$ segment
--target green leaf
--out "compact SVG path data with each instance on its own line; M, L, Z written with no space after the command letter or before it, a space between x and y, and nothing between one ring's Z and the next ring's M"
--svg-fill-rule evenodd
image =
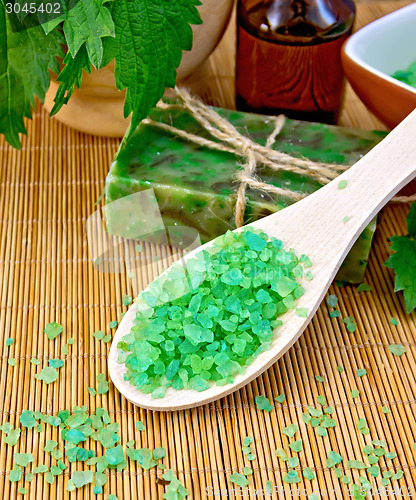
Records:
M78 0L74 7L69 10L63 28L69 51L74 58L84 43L89 59L96 69L100 68L103 57L103 45L102 38L110 36L114 38L115 34L114 23L109 9L104 4L110 0Z
M199 0L160 0L156 2L152 0L118 0L110 3L110 7L115 26L115 38L107 38L107 48L115 57L115 75L117 87L121 90L127 88L124 111L124 117L132 115L130 131L133 131L141 120L146 116L163 94L166 86L174 86L176 77L176 70L181 60L182 50L189 50L192 45L192 31L189 23L197 24L201 22L195 6L199 4Z
M36 95L43 103L45 95L50 83L49 70L59 72L56 57L63 57L63 51L61 45L64 41L60 32L56 30L46 36L41 26L34 26L29 29L13 33L3 5L0 10L0 133L4 134L6 139L13 147L21 148L19 133L26 133L23 117L31 117Z
M416 204L412 203L407 220L408 232L408 236L393 236L391 239L391 248L395 253L385 262L385 266L393 269L395 273L395 292L403 290L407 313L411 313L416 306L416 268L414 264L416 260Z
M54 99L55 103L51 111L51 117L58 112L64 104L66 104L73 93L75 86L80 88L82 79L82 75L83 69L89 73L91 72L91 66L86 49L84 44L73 59L69 51L63 60L64 66L57 79L60 84Z

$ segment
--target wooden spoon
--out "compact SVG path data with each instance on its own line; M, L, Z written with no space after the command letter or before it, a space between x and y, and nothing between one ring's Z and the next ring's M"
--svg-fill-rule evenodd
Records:
M301 318L292 309L279 318L283 320L283 325L276 330L271 349L259 355L246 369L242 375L235 376L234 383L223 386L212 385L208 390L201 392L183 389L178 391L168 387L164 398L152 399L150 394L144 394L123 379L125 366L117 363L117 344L130 330L137 308L132 305L120 324L113 341L109 357L109 373L114 384L129 401L144 408L161 411L186 409L211 402L237 390L258 376L279 359L297 340L314 315L335 275L349 250L367 224L391 198L416 175L416 109L378 145L352 167L330 183L301 201L283 210L255 222L250 225L282 240L286 249L294 248L299 256L303 253L309 256L313 263L311 270L314 276L313 280L302 284L307 291L296 303L296 307L305 307L309 311L308 318ZM185 255L184 262L202 248L211 245L212 241ZM348 183L344 189L340 189L339 183L344 180ZM350 217L347 222L342 221L346 217Z

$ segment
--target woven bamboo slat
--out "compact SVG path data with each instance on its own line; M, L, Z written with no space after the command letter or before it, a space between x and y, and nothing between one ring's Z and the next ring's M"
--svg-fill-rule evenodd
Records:
M289 455L288 441L280 429L296 422L303 444L298 471L310 466L316 472L316 480L298 483L301 494L291 498L308 498L301 490L338 490L338 498L348 498L347 489L325 464L329 450L337 451L346 459L362 459L362 447L373 439L386 440L388 449L399 454L393 461L380 459L381 470L404 470L404 477L394 485L412 490L416 484L415 450L416 432L416 315L406 315L401 295L393 294L393 273L383 265L389 253L388 237L406 232L407 205L389 205L382 211L365 278L374 291L357 294L356 287L332 285L330 292L337 295L342 316L353 315L358 325L354 334L347 331L341 319L329 317L329 308L324 302L303 336L279 362L242 390L205 407L177 413L150 413L129 404L111 385L108 394L89 396L87 386L96 387L96 374L105 372L109 345L91 336L97 329L109 332L108 323L128 308L122 305L121 297L145 286L163 267L158 261L149 269L142 267L131 280L126 273L115 274L98 272L91 261L86 240L85 220L94 212L119 141L79 133L50 118L38 105L21 150L17 152L0 140L0 347L0 409L2 421L18 426L21 413L25 408L55 415L59 410L85 404L92 411L102 405L119 425L123 444L135 438L137 447L166 447L165 465L174 469L194 500L205 499L212 490L231 490L230 475L249 465L255 470L249 480L251 489L264 489L268 480L280 487L288 467L274 455L276 447L283 447ZM188 82L209 103L233 107L234 29L231 25L217 50ZM46 424L42 433L23 428L20 440L12 449L0 439L0 496L5 499L21 498L17 490L24 482L10 483L9 476L15 451L34 453L34 465L56 463L43 449L48 439L58 439L59 431ZM131 460L124 472L107 472L109 479L104 488L105 498L111 493L121 499L161 499L166 488L160 481L162 470L145 471ZM92 486L67 493L66 483L72 472L85 466L66 462L69 467L50 486L40 474L26 484L28 499L93 499ZM323 438L302 422L301 415L308 405L316 405L316 395L322 394L333 408L337 426ZM360 128L383 128L379 121L371 115L349 87L340 124ZM357 27L411 2L387 0L358 1ZM33 377L51 356L66 360L57 381L47 386ZM269 413L255 409L255 395L264 394L272 401L283 391L287 398ZM42 331L47 322L58 321L65 327L61 336L50 342ZM243 437L252 435L256 460L249 464L241 450ZM402 343L408 352L399 358L387 350L390 343ZM366 436L360 435L355 423L365 417L371 432ZM60 350L70 336L75 340L66 357ZM139 433L134 424L141 419L147 430ZM346 471L357 483L362 471ZM359 379L356 369L366 367L368 375ZM101 444L93 442L90 448L102 454ZM352 400L351 389L360 389L360 397ZM33 356L42 361L39 368L29 362ZM165 249L159 250L167 263L171 260ZM272 498L290 498L289 493L278 493ZM14 344L7 348L4 340L13 336ZM18 360L14 367L7 364L9 356ZM316 382L315 375L325 376L325 383ZM367 478L376 486L381 486L380 479ZM399 320L397 328L390 323L391 316ZM391 413L383 414L381 406L387 406ZM343 374L336 371L339 364L344 368ZM414 192L414 183L405 193ZM125 256L135 251L128 247ZM256 498L253 492L244 498Z

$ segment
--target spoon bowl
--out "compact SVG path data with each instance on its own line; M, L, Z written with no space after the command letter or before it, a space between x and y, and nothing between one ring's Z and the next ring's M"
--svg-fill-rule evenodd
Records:
M294 248L297 255L306 254L312 261L311 271L314 277L313 281L301 282L306 292L296 301L296 308L306 308L309 314L306 318L298 316L294 309L278 317L284 324L275 329L273 342L270 349L258 355L242 374L235 376L233 383L222 386L213 385L207 390L200 392L188 389L175 390L169 387L163 398L155 399L149 394L144 394L124 379L125 365L117 363L118 343L130 330L136 315L136 304L132 305L120 324L114 337L109 357L109 373L114 384L129 401L146 409L161 411L181 410L209 403L239 389L258 376L278 360L296 341L308 325L324 297L346 255L367 224L390 199L416 175L416 109L378 145L352 167L334 180L306 198L281 211L250 224L253 228L262 230L270 237L276 237L282 241L286 249ZM184 264L197 252L213 244L213 240L187 254L183 259Z

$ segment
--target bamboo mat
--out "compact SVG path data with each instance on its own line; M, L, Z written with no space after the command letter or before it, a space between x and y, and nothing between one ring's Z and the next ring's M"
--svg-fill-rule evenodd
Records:
M362 447L373 439L386 440L388 449L399 454L394 460L379 460L382 470L404 470L403 479L393 484L402 488L400 496L407 499L416 484L415 451L412 444L416 441L416 330L415 315L406 315L401 297L393 293L393 274L382 265L389 255L388 238L394 234L406 234L406 206L389 205L381 214L365 278L374 291L359 294L353 286L331 287L330 293L337 294L342 317L353 315L358 325L355 333L348 333L340 318L330 319L327 304L322 305L305 333L289 352L263 375L238 392L215 403L190 411L171 413L151 413L132 406L110 385L109 393L92 397L87 393L87 386L95 387L96 374L107 371L106 364L109 346L91 336L96 329L108 332L108 323L127 309L122 303L122 294L132 294L130 281L125 274L108 274L97 272L90 261L85 232L86 219L95 211L109 165L117 149L118 141L81 134L53 120L38 106L21 151L15 151L0 142L0 344L2 348L0 390L0 407L2 422L9 421L16 427L23 409L38 410L54 416L61 410L85 403L92 412L100 405L108 410L111 418L120 424L122 443L136 438L136 447L166 447L165 466L173 468L193 499L209 498L210 488L231 490L229 475L250 464L255 472L250 478L250 489L264 489L267 481L279 487L288 468L275 456L275 449L282 446L289 452L287 439L280 430L291 423L299 425L299 436L304 440L298 470L309 466L316 472L316 480L298 483L301 494L278 493L272 498L307 498L301 491L322 491L322 498L349 498L345 488L325 464L329 449L338 452L346 459L362 459ZM194 84L207 99L224 106L232 105L232 27L223 42L194 78ZM21 498L17 491L23 482L9 483L14 451L34 453L34 464L43 463L50 465L51 456L43 451L47 439L58 439L58 429L47 426L41 434L23 427L19 443L12 448L0 440L0 497L6 499ZM166 486L157 482L163 472L154 468L147 472L130 460L125 471L108 473L104 499L111 493L122 499L152 500L162 498ZM83 464L66 464L67 470L50 485L39 475L24 485L29 490L26 499L97 499L88 486L69 494L64 488L73 470L83 470ZM301 415L308 405L316 405L316 394L322 394L333 408L337 426L321 438L302 422ZM363 128L382 127L348 88L342 124ZM358 4L358 26L410 2L394 1L372 1ZM35 356L45 365L48 358L59 357L66 360L57 381L47 386L33 377L40 369L29 362ZM254 401L256 395L264 394L272 401L283 391L287 398L269 413L257 410ZM62 335L50 342L43 333L44 324L55 320L65 327ZM240 450L244 436L253 436L252 448L258 459L249 464ZM408 352L399 358L391 354L387 348L390 343L403 343ZM366 437L360 434L355 425L360 418L365 418L371 432ZM155 263L152 272L139 277L142 287L159 271ZM61 355L61 347L69 337L75 338L67 356ZM356 375L357 368L367 368L368 375L359 379ZM143 433L134 428L138 419L146 425ZM356 484L362 472L348 471ZM361 397L352 400L350 392L357 387ZM11 336L14 340L13 346L7 347L4 340ZM326 383L317 383L315 375L325 376ZM376 480L367 476L374 486L380 487L380 477ZM9 356L18 359L14 367L8 364ZM399 320L397 328L389 322L392 316ZM391 410L387 415L381 411L383 404ZM337 371L338 364L346 369L342 374ZM99 444L92 447L101 455ZM336 490L333 496L323 490ZM243 498L256 498L254 493Z

